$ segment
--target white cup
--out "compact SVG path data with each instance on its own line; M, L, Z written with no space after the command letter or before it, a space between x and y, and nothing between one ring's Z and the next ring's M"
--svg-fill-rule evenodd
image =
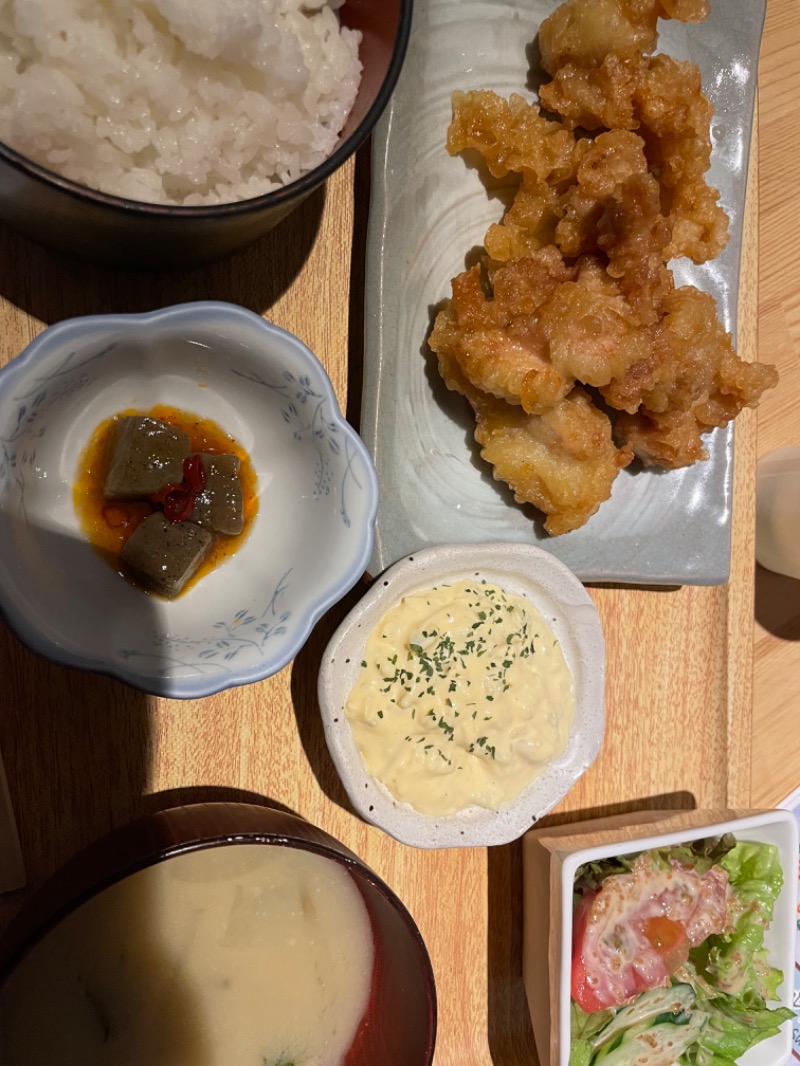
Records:
M756 535L755 552L758 563L769 570L800 580L800 446L779 449L768 453L757 463L756 498Z

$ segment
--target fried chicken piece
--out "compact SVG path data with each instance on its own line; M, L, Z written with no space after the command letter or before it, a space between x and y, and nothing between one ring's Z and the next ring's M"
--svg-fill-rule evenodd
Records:
M633 55L654 50L658 37L657 24L659 18L670 18L685 22L701 22L707 17L709 9L708 0L567 0L541 23L539 34L539 44L542 68L551 75L564 64L573 62L583 66L598 66L611 51L621 55Z
M625 375L630 366L647 358L649 345L638 318L599 261L587 257L570 267L550 245L531 256L502 264L490 263L486 270L487 295L481 268L476 266L452 279L452 298L438 314L429 342L432 351L452 357L472 386L534 414L542 414L562 400L577 380L593 386L607 386L612 380Z
M649 354L647 359L631 366L628 373L601 390L605 400L611 407L633 413L643 406L654 414L689 409L701 398L708 395L713 385L714 375L723 353L732 351L730 336L718 320L714 298L709 294L685 285L671 293L663 302L663 312L657 324L649 330Z
M559 207L560 218L555 231L555 242L565 256L573 257L598 250L598 227L608 204L618 185L634 175L646 175L648 166L642 139L635 134L625 131L612 131L600 135L592 142L587 142L587 148L577 167L576 180L562 195Z
M615 437L619 443L627 443L645 464L672 467L686 466L707 455L701 435L712 428L726 425L745 407L755 407L763 392L777 383L778 375L773 366L743 362L734 352L731 338L718 319L713 296L689 286L676 289L664 302L665 314L652 330L650 358L630 367L628 374L600 390L607 402L625 412L616 420Z
M543 247L554 244L556 230L561 214L561 197L556 187L540 181L529 171L524 173L513 201L501 222L490 226L483 241L489 257L498 262L532 256Z
M552 81L539 86L539 96L542 107L560 117L566 129L573 130L579 128L591 133L599 129L635 131L639 123L634 108L634 97L640 75L641 57L638 53L627 57L610 52L598 66L586 67L574 62L566 62L553 71Z
M619 471L631 461L632 454L628 448L617 449L613 443L610 420L593 405L583 388L576 388L555 407L541 416L527 414L520 408L481 394L469 396L477 417L475 437L481 448L481 456L494 466L494 477L510 485L517 501L531 503L547 515L545 529L552 535L564 534L583 525L611 495L612 484Z
M765 391L776 386L779 379L777 368L772 364L748 363L740 359L731 347L722 354L715 376L715 387L706 399L693 405L693 413L704 430L726 425L737 416L744 407L755 408Z
M559 218L559 186L574 179L578 164L587 147L560 123L546 120L535 107L518 95L513 95L507 100L489 90L453 93L453 116L448 132L447 146L451 155L471 149L482 156L490 173L497 179L519 174L520 185L513 203L502 223L491 226L484 241L490 257L502 262L530 255L552 242L555 226Z
M577 381L595 387L606 386L615 379L625 375L630 367L645 358L649 351L647 336L641 329L638 317L596 260L589 258L583 261L576 280L560 284L540 312L541 331L546 340L551 364L570 383Z
M586 141L585 152L578 162L575 178L576 185L585 197L601 201L606 200L618 185L634 175L645 175L648 169L643 140L635 134L624 130L613 130L599 135L593 141Z
M698 424L691 412L677 411L661 415L651 414L644 411L635 414L622 414L615 420L614 437L617 442L629 446L637 458L646 466L677 468L688 466L697 461L707 459L708 455Z
M457 361L446 351L439 354L439 370L447 387L467 397L476 416L475 437L484 459L493 465L495 480L507 482L519 503L530 503L546 514L545 528L552 536L566 533L583 525L609 497L616 474L632 461L633 453L627 445L617 448L613 442L610 420L592 404L584 389L575 388L553 408L542 416L526 414L519 406L510 405L475 388L464 376Z
M648 145L648 158L651 166L657 169L662 183L668 187L675 188L683 181L703 177L711 164L711 147L710 124L713 117L713 107L703 92L700 71L695 64L659 54L641 59L634 97L634 106L640 130Z
M456 362L462 375L474 387L513 404L522 405L527 411L541 413L558 403L570 390L573 383L551 364L546 337L542 329L538 312L560 283L573 277L576 269L568 267L554 248L547 248L531 257L496 266L486 280L493 290L491 298L484 293L482 267L476 266L457 276L452 283L452 297L438 314L429 341L431 350Z
M719 192L706 184L705 175L711 164L711 126L713 107L702 91L700 72L694 64L675 60L666 55L655 55L644 63L634 102L639 121L639 131L646 140L649 166L657 172L663 189L662 207L673 222L673 238L667 250L669 257L687 256L697 263L705 262L719 254L728 240L728 217L719 202Z
M592 131L610 126L639 133L644 142L648 169L658 174L662 190L662 209L672 224L673 236L665 251L666 258L687 255L696 262L704 262L718 254L727 242L728 218L719 202L719 193L706 184L704 176L711 162L710 125L714 110L703 92L698 67L666 56L622 56L611 53L596 67L587 68L571 63L558 70L552 82L540 88L542 104L559 115L568 129L582 128Z
M606 132L594 141L585 140L586 150L576 169L575 182L563 189L557 208L559 220L555 230L554 241L565 256L576 256L597 250L597 225L603 212L604 202L619 182L634 173L644 173L647 169L643 141L633 133Z
M447 149L453 156L469 149L477 151L483 158L490 173L497 179L529 171L541 182L557 183L570 180L574 176L577 164L575 137L559 122L546 119L520 95L512 94L507 100L489 89L469 92L456 91L453 95L453 117L448 130Z
M658 320L661 304L674 287L672 272L665 266L665 250L670 244L672 229L670 222L660 213L660 188L655 178L645 172L631 176L617 186L609 197L598 225L597 244L608 256L607 274L619 281L619 289L642 326L652 325Z
M677 258L683 256L690 258L696 263L703 263L715 258L726 245L729 238L729 217L719 202L720 196L719 191L709 186L703 179L684 181L673 191L666 208L672 228L672 238L665 252L665 258Z
M744 407L756 407L764 391L778 383L777 369L771 365L743 362L732 351L724 353L715 373L713 385L708 396L696 402L689 411L679 410L656 415L643 408L635 415L622 415L617 424L617 435L619 440L630 445L636 454L645 464L671 468L687 466L698 459L708 458L702 435L713 429L725 426L737 416Z

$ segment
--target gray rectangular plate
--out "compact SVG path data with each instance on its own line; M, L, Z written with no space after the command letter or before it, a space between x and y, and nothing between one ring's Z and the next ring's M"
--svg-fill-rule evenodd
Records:
M502 201L488 195L477 171L447 153L445 145L453 89L493 88L504 96L514 92L528 96L529 50L540 22L557 6L556 0L416 0L412 35L406 62L391 102L373 136L372 199L368 241L365 354L362 434L376 462L381 493L375 550L369 568L373 575L414 550L442 543L517 541L539 544L562 560L584 581L656 584L717 584L728 580L734 427L713 431L708 440L709 460L678 471L626 470L616 480L612 496L583 528L552 539L545 533L537 511L516 504L508 488L495 480L473 441L474 419L466 401L443 387L426 341L437 304L450 295L450 279L464 269L467 253L481 244L489 224L502 218ZM712 14L700 27L662 21L659 49L698 63L715 110L713 164L708 176L731 218L731 241L717 260L699 267L685 259L673 264L677 284L692 283L715 294L725 327L734 333L748 156L765 0L712 0Z

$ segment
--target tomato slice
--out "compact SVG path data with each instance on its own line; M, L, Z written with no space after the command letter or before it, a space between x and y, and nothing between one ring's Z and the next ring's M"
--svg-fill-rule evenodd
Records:
M645 937L662 959L665 968L670 975L688 960L691 945L684 927L682 923L675 921L663 915L655 915L643 921L642 930Z
M584 1012L591 1013L605 1009L604 997L595 990L596 981L592 980L583 959L583 943L587 918L594 900L598 892L586 892L581 898L573 917L573 947L571 981L571 992L572 998Z
M635 860L630 872L606 877L599 889L582 895L574 912L571 986L572 998L582 1010L590 1013L632 1002L646 989L669 986L671 974L687 960L691 948L712 934L723 932L727 926L730 891L726 872L716 865L704 874L673 861L669 866L657 863L646 852Z

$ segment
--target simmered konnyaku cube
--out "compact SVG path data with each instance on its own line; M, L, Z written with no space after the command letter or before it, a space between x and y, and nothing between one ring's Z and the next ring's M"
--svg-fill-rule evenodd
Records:
M112 433L110 465L104 488L104 495L109 499L126 499L150 496L169 484L182 482L183 464L191 449L190 437L181 429L147 416L127 416L117 420Z
M236 535L242 531L244 520L241 482L239 477L240 461L238 457L232 454L218 454L200 453L205 475L205 486L195 499L190 521L214 532L229 535Z
M161 512L154 512L143 521L129 538L122 549L121 558L135 580L152 591L167 597L178 595L205 557L213 542L213 534L191 522L169 522Z

